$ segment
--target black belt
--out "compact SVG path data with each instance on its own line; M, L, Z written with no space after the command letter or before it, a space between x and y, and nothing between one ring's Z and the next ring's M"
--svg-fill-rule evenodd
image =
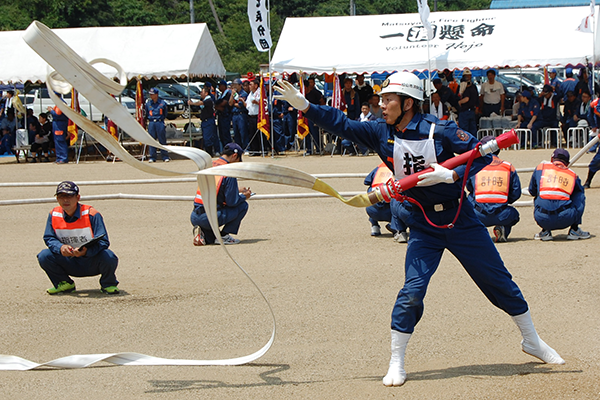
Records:
M459 200L452 200L445 202L441 203L432 205L422 205L425 212L438 212L450 210L459 206ZM409 210L414 210L419 207L414 206L410 203L404 206Z
M164 122L164 119L151 119L148 121L153 122Z
M540 207L538 209L540 212L549 215L553 215L558 214L568 208L567 206L562 206L557 209L552 211L544 209Z

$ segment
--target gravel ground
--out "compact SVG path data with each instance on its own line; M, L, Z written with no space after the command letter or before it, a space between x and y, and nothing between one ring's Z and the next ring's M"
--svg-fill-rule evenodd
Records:
M243 243L227 248L260 286L271 303L277 320L277 338L268 353L251 364L234 367L173 367L116 366L102 362L86 369L1 372L0 398L15 399L63 398L174 399L366 399L600 399L600 299L597 236L587 241L566 241L566 232L556 232L553 243L532 240L538 229L533 220L531 207L520 208L521 222L514 228L509 242L497 247L529 303L538 332L567 362L561 366L547 366L520 351L520 333L507 315L493 307L478 290L453 256L446 252L427 293L425 314L408 346L406 361L408 380L401 388L387 388L380 384L389 360L389 325L392 305L403 281L403 261L406 245L394 243L389 233L372 239L365 210L351 208L334 199L298 199L290 200L253 200L238 236ZM0 207L1 304L0 352L43 363L67 355L129 351L169 358L206 359L238 357L256 351L268 341L271 330L270 314L262 298L219 246L193 247L190 221L191 201L98 200L90 202L104 215L113 250L121 258L117 274L122 292L117 296L101 295L97 277L76 279L76 293L49 297L44 290L51 285L34 258L44 246L42 235L51 203ZM122 163L88 162L77 164L16 164L13 158L0 158L3 182L47 182L153 178ZM294 167L310 173L368 172L380 162L377 157L301 157L293 153L283 157L262 159L246 157L244 162L266 162ZM191 183L99 186L81 185L81 195L123 193L192 196L197 188ZM596 235L600 232L600 189L589 189L582 228ZM551 150L506 151L501 154L518 168L533 167L550 156ZM0 200L53 197L54 187L1 188ZM307 190L256 182L244 182L258 194L300 192ZM364 191L362 179L328 179L338 191ZM176 159L165 167L180 171L194 170L192 162ZM521 173L524 187L529 183L530 173ZM584 178L586 169L575 169Z

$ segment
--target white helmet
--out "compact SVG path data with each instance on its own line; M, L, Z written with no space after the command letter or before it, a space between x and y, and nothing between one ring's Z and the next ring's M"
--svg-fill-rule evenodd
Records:
M420 101L423 101L424 96L422 82L415 74L408 72L396 72L388 77L381 85L382 89L380 95L387 93L391 93L408 96Z

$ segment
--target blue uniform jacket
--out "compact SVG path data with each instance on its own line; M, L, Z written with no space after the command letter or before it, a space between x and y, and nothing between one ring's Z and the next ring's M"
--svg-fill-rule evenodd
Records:
M232 108L232 113L235 114L240 114L247 113L247 109L242 101L246 101L248 94L242 88L238 93L239 97L238 98L239 100L235 103L234 104Z
M570 200L562 201L564 200L555 200L543 199L539 197L539 184L541 177L541 168L542 164L540 164L533 173L529 186L529 192L534 198L534 205L548 211L554 211L562 207L567 207L571 205L578 209L585 203L585 198L584 189L578 176L576 180L573 192L571 195Z
M67 131L68 123L69 119L68 118L65 114L61 112L60 114L56 112L56 108L53 108L50 112L52 116L53 126L53 130L57 131L55 130L61 131L61 130L66 133Z
M525 102L521 102L519 108L518 115L522 115L524 123L529 123L532 118L539 115L540 107L539 102L535 99L531 97L528 104L525 104Z
M520 180L516 171L517 170L511 170L509 179L510 179L509 187L508 200L506 204L503 203L477 203L475 200L475 177L471 177L468 181L466 186L469 193L469 199L472 204L476 204L483 209L489 214L494 213L498 209L504 207L508 204L512 204L513 203L520 198L522 193ZM495 160L497 157L498 156L493 156Z
M217 195L217 203L218 209L225 207L235 207L242 203L246 201L246 197L242 194L239 193L238 182L236 178L228 177L224 177ZM200 207L204 208L203 204L194 203L196 208ZM223 160L226 161L223 157L219 157Z
M217 111L217 114L223 117L228 117L230 114L231 116L232 108L230 105L229 107L229 101L231 94L232 93L230 89L226 89L223 93L220 94L217 101L224 101L225 103L223 108L219 111Z
M375 121L363 122L350 120L343 112L328 106L311 105L305 115L309 119L327 131L361 145L375 150L390 169L394 171L393 159L394 141L395 136L408 140L423 140L428 138L431 124L436 123L434 139L437 161L441 163L455 156L470 150L476 147L478 140L468 133L462 131L453 121L441 121L432 115L416 114L403 131L399 131L393 126L387 124L382 118ZM404 194L417 200L424 206L429 206L459 199L461 194L462 179L464 175L466 166L462 165L454 169L460 179L452 184L439 184L427 187L416 187L405 191ZM475 159L469 172L469 176L473 176L493 160L490 154L486 156Z
M85 256L83 257L93 257L103 250L108 249L110 244L102 216L98 211L95 215L89 214L90 221L94 238L103 234L106 235L97 243L89 247ZM52 215L51 211L48 217L44 235L44 241L50 251L56 254L61 254L60 249L63 244L57 236L52 226ZM67 223L71 223L80 218L81 204L78 204L76 211L72 217L63 212L63 217Z
M164 121L168 111L166 103L160 97L157 102L154 102L150 99L146 102L145 107L146 111L146 115L149 121L153 122L156 121ZM160 112L162 108L162 113Z
M560 85L560 94L565 102L567 99L567 93L572 90L575 94L575 89L577 85L578 81L574 78L566 78Z

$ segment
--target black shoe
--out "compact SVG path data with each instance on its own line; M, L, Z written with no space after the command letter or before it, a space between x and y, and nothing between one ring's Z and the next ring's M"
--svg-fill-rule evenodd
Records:
M590 183L586 182L583 186L584 189L589 189L590 187Z

